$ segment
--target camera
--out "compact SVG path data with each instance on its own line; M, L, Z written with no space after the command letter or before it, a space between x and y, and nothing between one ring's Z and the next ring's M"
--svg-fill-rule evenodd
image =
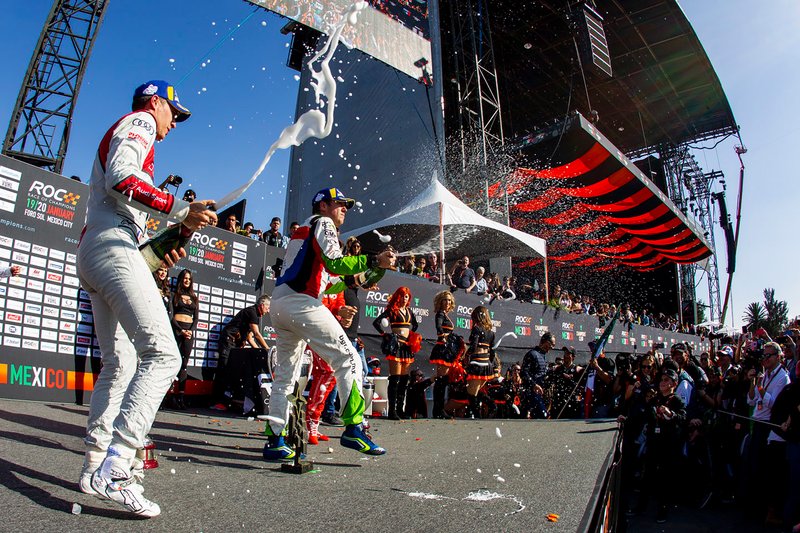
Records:
M182 177L178 175L169 175L167 178L167 183L173 185L177 185L175 186L182 184Z

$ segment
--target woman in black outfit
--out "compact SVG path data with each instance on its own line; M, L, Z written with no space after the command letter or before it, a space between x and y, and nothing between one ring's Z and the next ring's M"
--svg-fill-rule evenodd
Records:
M374 320L373 326L384 338L382 345L382 349L389 363L390 373L388 387L388 393L389 409L388 418L395 420L408 418L404 412L404 401L409 380L408 369L414 359L414 355L411 351L408 344L409 333L417 330L418 324L415 316L409 306L411 299L411 291L406 287L399 287L389 299L385 311ZM391 333L384 331L381 323L385 318L391 328Z
M448 385L448 373L457 358L461 356L463 351L463 340L456 334L452 339L454 326L448 315L455 307L455 301L452 291L446 290L434 295L435 324L437 335L437 340L430 357L430 362L436 366L436 377L433 390L433 405L432 418L452 418L444 412L445 393Z
M465 358L469 361L465 366L467 374L467 391L470 402L470 411L469 416L473 418L480 418L481 414L480 403L478 399L478 395L485 384L494 378L496 373L497 357L494 351L495 335L492 329L491 319L487 308L483 306L476 306L471 315L472 327L469 339L469 344Z
M182 357L182 364L178 376L178 387L175 402L177 408L186 409L184 394L186 381L188 376L187 369L189 358L193 345L193 336L198 320L198 298L193 289L191 270L185 269L178 274L174 295L170 301L171 307L172 325L178 347Z

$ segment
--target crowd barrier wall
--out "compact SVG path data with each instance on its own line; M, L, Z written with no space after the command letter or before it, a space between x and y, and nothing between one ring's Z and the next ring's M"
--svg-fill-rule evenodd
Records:
M0 261L23 266L22 275L0 281L0 397L47 401L86 401L100 368L100 354L94 332L90 298L79 286L76 268L77 248L86 213L89 186L0 155ZM259 295L273 293L274 275L284 251L249 238L212 227L196 232L186 249L188 257L169 273L173 279L184 267L192 270L199 301L199 319L189 366L190 377L206 380L213 378L220 328L240 309L254 304ZM501 346L517 360L546 330L555 333L557 346L574 345L581 359L588 355L586 343L603 333L596 317L571 314L542 305L509 301L489 303L479 296L457 291L456 308L451 314L457 332L468 338L472 308L483 304L489 308L498 337L510 331L517 336L505 338ZM389 272L376 289L358 291L361 302L359 331L365 339L369 355L380 356L378 337L371 323L383 310L390 295L400 286L408 286L413 294L412 306L427 344L418 358L426 361L435 336L433 298L443 287L423 279ZM698 349L708 347L700 338L637 325L631 329L618 322L608 343L607 352L646 352L656 343L687 342ZM275 334L266 315L261 324L267 342L273 344ZM157 231L166 221L152 218L147 230Z

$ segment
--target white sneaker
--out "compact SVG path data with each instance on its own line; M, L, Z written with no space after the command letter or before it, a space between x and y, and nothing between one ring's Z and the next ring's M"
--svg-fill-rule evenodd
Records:
M143 496L143 487L129 469L129 461L118 456L109 456L103 462L100 468L95 471L91 478L91 486L98 494L122 505L131 512L144 517L154 517L160 515L160 507L155 503L150 501Z

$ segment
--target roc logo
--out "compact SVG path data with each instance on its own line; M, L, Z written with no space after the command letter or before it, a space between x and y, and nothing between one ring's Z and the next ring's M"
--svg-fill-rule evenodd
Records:
M160 226L161 220L152 218L151 218L147 220L146 228L149 230L153 231L157 231L158 227Z
M69 192L64 195L63 200L64 202L73 206L76 206L81 196L77 194Z
M221 251L226 250L229 243L229 241L225 241L216 237L211 237L204 234L194 233L191 238L191 242L196 245L215 249Z

